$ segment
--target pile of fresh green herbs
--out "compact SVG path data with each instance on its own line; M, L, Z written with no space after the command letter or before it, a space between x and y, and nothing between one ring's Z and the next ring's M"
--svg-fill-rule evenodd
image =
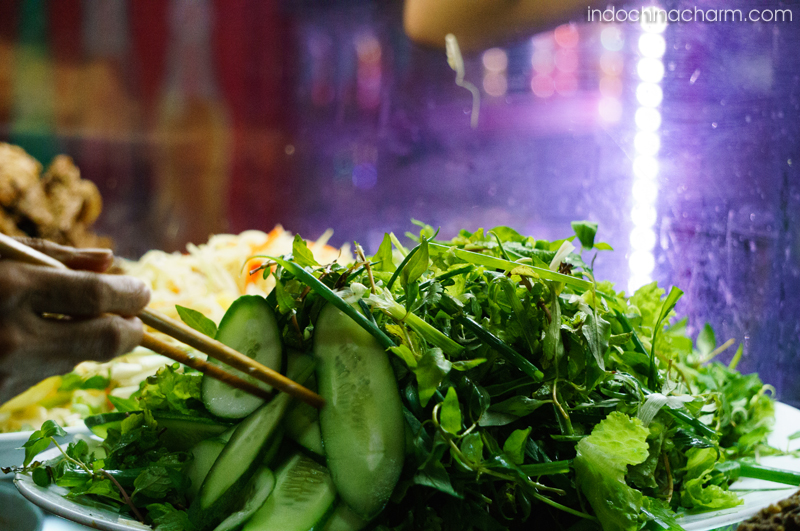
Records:
M507 226L461 233L450 241L438 241L432 227L423 225L410 250L388 233L374 256L368 258L356 243L357 259L352 265L318 264L302 239L296 238L292 255L265 258L264 275L274 275L276 287L267 298L279 317L285 343L291 348L311 352L315 319L324 304L334 304L368 330L391 355L406 421L406 459L402 476L387 507L369 526L382 531L421 530L439 531L527 529L534 523L544 528L621 530L679 529L675 515L733 507L741 501L727 486L740 475L768 478L770 473L739 459L778 452L765 444L775 410L769 387L756 376L736 372L741 346L728 366L713 359L733 342L718 345L711 328L705 327L694 344L686 334L686 320L675 320L674 307L683 292L674 287L667 293L652 282L628 296L593 275L594 252L611 250L607 244L595 242L597 224L575 221L573 238L552 242L523 236ZM58 427L48 423L27 442L25 466L37 483L67 486L73 499L102 501L130 514L138 511L161 531L193 528L185 513L183 468L192 456L158 446L158 428L151 416L134 415L119 431L112 430L97 457L89 454L85 442L71 443L61 457L42 464L32 461L59 433ZM196 374L166 367L119 409L164 409L203 415ZM207 329L214 326L191 312L183 312L188 323Z

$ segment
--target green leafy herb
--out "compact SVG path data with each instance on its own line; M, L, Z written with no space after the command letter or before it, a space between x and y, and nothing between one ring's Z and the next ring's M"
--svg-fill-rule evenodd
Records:
M176 309L181 319L185 324L198 331L210 337L215 337L217 330L217 325L210 319L198 311L178 305L176 305Z

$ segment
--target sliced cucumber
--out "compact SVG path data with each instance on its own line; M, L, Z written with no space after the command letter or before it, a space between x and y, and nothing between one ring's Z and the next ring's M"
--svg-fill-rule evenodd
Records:
M316 376L320 395L327 401L319 414L322 439L328 466L340 497L362 518L371 519L383 509L395 486L403 466L405 437L402 409L396 379L385 351L371 335L337 308L329 304L323 308L315 325L314 352L317 363Z
M213 530L215 531L232 531L239 528L243 524L263 505L273 490L275 485L275 477L271 470L263 466L258 469L245 491L247 492L244 506L238 511L230 515Z
M242 531L308 531L314 529L321 529L328 517L332 514L336 495L336 491L327 468L298 452L276 471L276 484L273 493L247 523Z
M282 436L283 430L281 423L286 411L292 400L290 395L281 393L272 400L259 408L238 425L231 438L215 462L205 479L197 496L190 507L190 517L204 529L212 527L222 519L236 502L242 490L261 464L275 439ZM313 370L313 363L310 359L300 366L298 374L292 374L294 380L302 385Z
M219 438L215 438L202 441L195 445L190 451L193 457L192 461L187 468L186 474L191 481L191 485L187 491L187 498L191 501L196 497L204 480L214 463L225 447L225 441Z
M363 519L354 512L350 507L343 503L338 503L333 513L325 525L322 531L359 531L368 525L369 521Z
M188 450L200 441L219 436L232 427L233 423L202 417L191 416L168 411L152 411L153 417L163 431L160 437L165 446L172 451ZM116 412L88 417L84 422L89 429L97 436L104 439L108 436L108 429L120 429L123 420L129 416L140 412Z
M319 422L319 413L317 409L306 403L300 402L296 402L292 408L288 411L284 421L284 425L286 429L286 436L293 440L306 449L320 456L325 456L321 436ZM316 385L307 385L309 389L316 390Z
M242 296L231 305L221 321L215 338L219 341L239 352L278 372L283 372L285 358L281 336L274 313L264 298L259 296ZM202 384L202 398L206 407L212 414L225 418L244 418L263 404L264 400L209 377L204 377ZM222 364L226 370L267 390L271 390L270 386L264 384L250 375ZM221 363L213 359L208 358L210 363Z

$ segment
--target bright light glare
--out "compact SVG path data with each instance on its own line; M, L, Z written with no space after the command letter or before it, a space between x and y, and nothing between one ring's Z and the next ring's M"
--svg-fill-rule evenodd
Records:
M507 78L505 73L487 73L483 79L483 87L486 94L496 97L503 96L507 91Z
M507 69L508 63L508 57L506 52L500 48L492 48L483 52L482 61L485 69L491 72L501 72Z
M647 107L657 107L661 102L663 98L663 93L661 87L656 84L644 82L639 84L636 90L636 98L640 105Z
M635 121L638 129L644 131L649 131L654 132L658 130L661 124L661 115L659 111L653 108L647 107L639 107L635 114Z
M600 38L602 45L606 50L615 51L621 51L624 45L624 36L620 28L612 25L602 30Z
M651 251L655 247L656 239L655 233L651 228L637 227L632 230L630 234L630 242L633 249L637 251Z
M648 33L663 33L668 25L667 17L668 13L663 9L652 6L644 9L641 18L641 25L644 31Z
M628 292L631 294L640 288L652 282L652 277L648 275L637 275L630 278L628 284Z
M631 217L633 225L637 227L643 227L648 228L654 226L657 218L657 213L655 207L648 205L636 205L631 212Z
M632 189L632 196L637 203L650 205L654 203L657 197L658 191L657 185L654 181L637 179L634 183Z
M531 79L531 88L533 93L538 97L546 98L552 95L555 89L553 81L550 76L538 74Z
M606 97L613 97L617 98L621 96L623 91L623 84L621 79L616 76L603 76L600 81L599 85L600 93Z
M555 66L554 58L552 52L548 50L537 49L534 52L531 59L532 66L537 73L542 74L549 74L554 70Z
M612 97L604 97L599 101L598 108L598 112L602 120L606 122L613 123L618 122L622 115L623 108L619 99Z
M633 173L637 178L647 180L653 180L657 176L659 168L658 160L650 156L639 156L634 159L633 166Z
M554 37L556 42L563 48L572 48L576 47L579 41L579 33L577 27L572 24L565 24L557 27L554 31Z
M658 134L646 131L639 131L634 138L634 145L637 152L642 155L647 156L653 156L657 154L660 148L660 138Z
M641 58L637 65L637 72L640 79L645 82L654 83L660 82L664 76L664 67L663 63L660 59L650 58Z
M619 53L606 51L601 54L600 61L600 67L605 74L613 76L618 76L622 74L624 63L624 57Z
M634 251L629 258L629 267L634 275L649 275L655 269L655 260L652 252L646 251Z
M645 33L640 36L638 43L638 47L641 54L646 57L659 58L663 56L666 50L666 41L662 35L655 33Z
M570 73L578 69L578 55L574 50L566 49L561 49L556 52L555 57L555 62L556 66L561 72Z

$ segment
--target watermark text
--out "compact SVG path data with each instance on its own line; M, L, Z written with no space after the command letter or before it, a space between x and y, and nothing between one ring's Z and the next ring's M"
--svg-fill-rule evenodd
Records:
M587 22L627 22L662 25L670 23L706 22L710 23L721 22L764 22L771 23L792 22L792 9L701 9L697 7L690 9L674 9L668 10L650 6L637 9L617 9L613 6L605 9L592 9L587 5Z

